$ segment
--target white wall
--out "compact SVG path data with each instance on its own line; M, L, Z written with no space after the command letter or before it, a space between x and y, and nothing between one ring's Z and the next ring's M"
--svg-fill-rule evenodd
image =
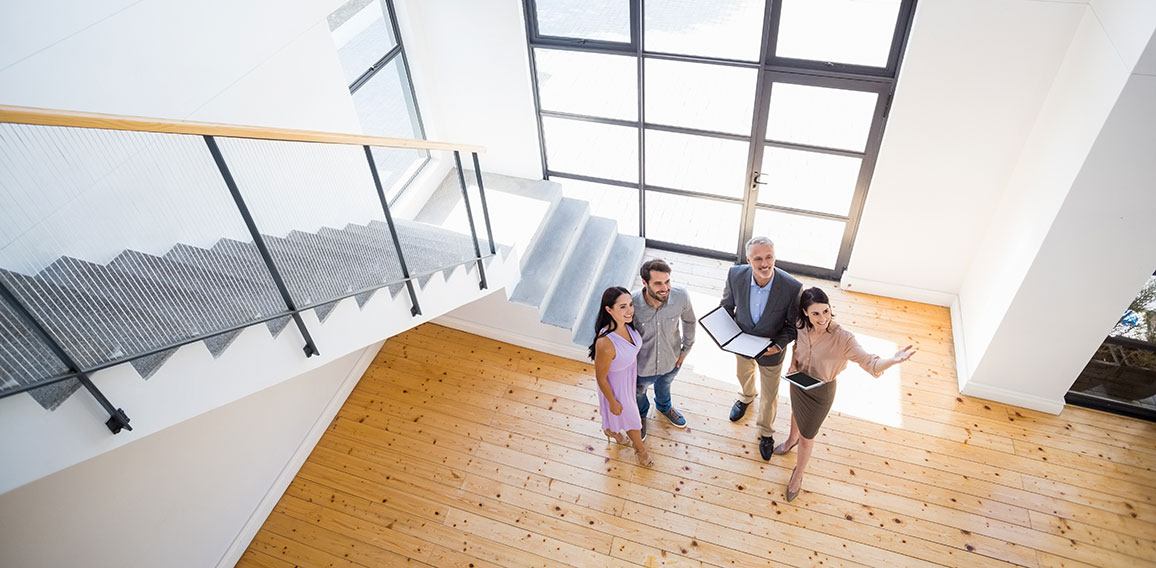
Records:
M1125 135L1105 139L1101 132L1109 113L1123 114L1121 93L1156 26L1156 4L1139 0L1037 1L952 0L919 4L876 171L844 284L851 289L952 306L959 381L962 392L1056 413L1063 407L1062 396L1153 267L1143 253L1117 254L1140 235L1119 227L1133 210L1145 210L1145 196L1122 178L1144 170L1143 160L1116 163L1117 172L1091 166L1091 151L1124 143ZM1088 214L1078 222L1067 218L1080 212L1081 187L1099 187L1099 199L1117 208L1114 214ZM1088 235L1059 262L1046 262L1071 231ZM1101 270L1083 272L1085 264L1101 266ZM1079 302L1080 309L1061 308Z
M522 4L519 0L440 0L436 2L417 0L397 0L395 5L425 123L431 138L486 146L488 151L480 156L483 171L540 180L542 173Z
M1092 25L1074 41L1068 60L1085 72L1071 75L1062 72L1039 127L1040 139L1028 147L1022 165L1026 173L1015 177L994 219L991 235L973 264L953 313L961 392L1057 413L1063 406L1063 396L1156 265L1156 225L1149 216L1156 208L1152 180L1156 178L1156 104L1156 76L1142 68L1129 75L1125 66L1140 59L1140 54L1118 51L1125 43L1108 37L1112 27ZM1151 34L1156 24L1155 8L1146 19L1133 19ZM1147 48L1156 53L1156 39Z
M342 1L308 2L180 2L173 0L146 0L99 10L85 2L5 4L0 22L5 57L0 58L0 104L339 132L361 131L325 17ZM32 274L63 254L103 264L126 247L161 255L177 242L208 247L222 236L247 240L248 234L201 138L4 126L4 154L10 157L0 177L0 198L10 205L0 215L0 267ZM293 228L307 230L365 220L379 207L361 148L334 149L327 169L312 161L314 175L303 175L292 144L222 142L223 151L264 233L283 235ZM38 131L40 143L16 139L17 133ZM234 152L241 145L265 147L265 151Z
M1130 71L1120 59L1095 13L1089 8L1083 17L1033 129L995 209L973 246L973 259L959 291L961 310L960 316L965 326L965 349L968 354L982 354L1040 248L1098 133L1121 91Z
M66 567L183 566L200 568L216 565L320 419L322 431L330 419L322 415L344 383L358 380L380 346L375 345L364 351L354 352L286 382L229 404L119 449L104 454L0 496L0 564L7 566Z
M975 248L1006 185L1075 32L1087 9L1084 4L1022 0L944 0L919 3L872 181L845 280L852 289L945 304L959 291Z
M184 2L176 0L148 0L105 3L68 0L49 4L29 1L5 2L1 19L0 102L4 104L168 118L266 124L292 128L349 129L357 124L351 105L342 108L339 102L344 79L331 86L330 73L341 73L331 44L327 51L316 49L327 14L342 3L338 0L283 2L265 0L237 3L219 0Z

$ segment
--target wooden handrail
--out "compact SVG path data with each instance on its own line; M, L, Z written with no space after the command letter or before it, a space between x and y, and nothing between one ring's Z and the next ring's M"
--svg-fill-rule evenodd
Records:
M412 139L392 138L353 134L248 126L152 118L0 105L0 122L52 126L195 135L207 135L240 138L340 144L365 145L396 148L472 152L485 153L485 148L481 146Z

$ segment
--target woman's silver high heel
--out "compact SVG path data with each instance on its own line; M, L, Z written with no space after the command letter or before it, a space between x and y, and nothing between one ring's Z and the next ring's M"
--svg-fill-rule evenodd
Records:
M772 451L773 455L784 455L788 453L795 447L799 444L797 439L796 442L789 447L786 447L786 442L783 443L775 447Z
M786 489L786 501L789 502L793 501L801 491L801 482L799 488L799 489L793 492L790 489L790 485L795 475L797 469L797 465L796 468L792 470L792 474L788 481Z

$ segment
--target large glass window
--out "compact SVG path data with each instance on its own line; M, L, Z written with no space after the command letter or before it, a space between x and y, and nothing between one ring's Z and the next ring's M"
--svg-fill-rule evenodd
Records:
M757 70L722 65L695 63L649 58L645 61L646 101L646 120L650 123L745 135L750 135L757 79Z
M628 0L536 0L538 7L536 23L539 35L580 40L591 40L629 43L631 24L629 4Z
M803 59L824 62L834 62L872 67L887 67L901 4L901 0L783 0L781 21L776 53L779 57Z
M524 0L542 137L544 176L561 182L567 194L606 200L591 207L619 220L620 229L635 228L651 247L727 258L742 257L741 243L757 233L775 239L778 259L788 269L815 276L838 277L847 265L878 151L904 39L910 24L914 0L735 0L721 3L686 0ZM637 223L624 222L627 215L637 215Z
M637 61L632 57L556 49L534 49L540 107L544 110L556 112L629 120L636 120L638 115L637 92Z
M328 16L328 23L362 128L363 133L383 137L424 139L424 132L409 76L404 50L397 32L391 0L350 0ZM372 152L388 199L393 202L430 158L428 151L375 147Z
M761 38L763 34L764 0L742 0L725 2L694 0L650 0L646 2L644 45L648 52L679 54L756 62L759 58Z

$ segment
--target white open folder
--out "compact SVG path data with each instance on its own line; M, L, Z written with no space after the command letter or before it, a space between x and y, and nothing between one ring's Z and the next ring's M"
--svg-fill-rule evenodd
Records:
M720 306L702 317L698 321L721 349L750 358L755 358L763 354L773 341L769 338L757 336L743 332L727 311Z

